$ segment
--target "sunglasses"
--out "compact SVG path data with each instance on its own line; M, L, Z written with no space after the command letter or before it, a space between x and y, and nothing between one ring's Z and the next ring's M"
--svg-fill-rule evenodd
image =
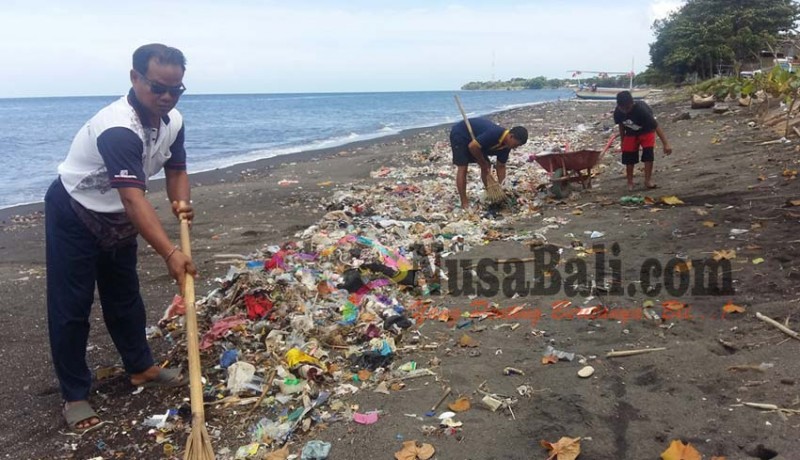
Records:
M160 95L169 92L171 96L176 97L176 98L182 95L186 91L186 87L182 84L175 86L169 86L158 83L150 80L145 76L139 72L137 72L140 76L149 86L150 90L153 94Z

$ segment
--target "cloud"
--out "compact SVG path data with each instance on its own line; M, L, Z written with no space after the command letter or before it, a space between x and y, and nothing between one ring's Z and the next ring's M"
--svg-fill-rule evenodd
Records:
M678 10L685 2L685 0L661 0L650 3L650 14L651 22L657 20L666 18L670 14Z

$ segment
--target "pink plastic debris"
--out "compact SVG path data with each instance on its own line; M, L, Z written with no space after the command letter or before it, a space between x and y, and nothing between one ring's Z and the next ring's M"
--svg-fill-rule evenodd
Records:
M357 412L353 414L353 420L357 423L365 425L375 424L378 420L378 412L358 413Z

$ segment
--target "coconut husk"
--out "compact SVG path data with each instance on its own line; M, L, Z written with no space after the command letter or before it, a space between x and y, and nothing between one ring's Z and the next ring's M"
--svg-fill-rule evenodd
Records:
M713 107L715 103L715 99L713 95L709 96L702 96L697 94L693 94L691 101L691 109L700 109L709 108Z

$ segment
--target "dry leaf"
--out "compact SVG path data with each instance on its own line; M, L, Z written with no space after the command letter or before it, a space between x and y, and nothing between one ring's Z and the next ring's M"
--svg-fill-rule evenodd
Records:
M416 441L407 441L403 443L403 448L394 454L395 460L428 460L434 455L435 451L434 447L430 444L425 443L420 446L418 446Z
M447 405L449 409L454 412L463 412L468 410L471 408L471 404L469 398L465 397L460 397L454 402Z
M575 460L580 453L580 438L561 437L557 443L551 443L544 440L540 441L541 446L549 450L549 456L547 460L557 459L558 460Z
M571 212L574 215L582 215L583 213L583 211L579 209L576 209Z
M479 346L479 342L465 334L459 339L459 344L461 347L465 347L474 348Z
M285 445L284 447L276 451L271 452L267 454L264 458L264 460L286 460L290 454L289 447Z
M368 381L372 374L369 370L363 369L358 372L358 376L361 381Z
M800 206L800 199L796 199L794 200L789 200L788 203L789 204L792 206Z
M733 305L732 300L729 300L722 308L725 313L743 313L745 310L745 308L734 304Z
M762 174L763 175L759 175L757 179L760 181L764 181L766 180L766 176Z
M680 200L677 196L673 195L671 196L665 196L660 199L662 203L669 205L680 205L685 204L684 202Z
M687 261L683 261L676 264L674 270L677 273L686 273L692 270L692 264L691 260L685 260Z
M688 305L684 303L677 300L667 300L662 303L662 306L667 309L673 311L678 311L683 309L687 307Z
M661 454L661 460L702 460L702 456L690 443L685 445L679 440L673 440L670 445L670 447Z
M371 312L365 311L359 315L359 322L372 322L377 320L377 316Z
M735 250L721 250L719 251L713 251L713 260L718 261L725 259L726 260L736 259L736 254Z
M726 456L714 456L709 460L726 460Z
M704 216L708 215L708 211L702 208L693 208L692 211L698 215L700 216Z
M435 451L434 447L430 444L424 443L417 448L417 457L421 460L427 460L434 456Z
M559 360L558 356L553 355L542 356L542 364L544 365L557 363Z
M711 228L716 226L717 225L715 222L711 221L705 221L701 223L703 226Z
M651 205L655 204L656 200L654 198L647 196L645 196L645 204L647 205Z
M791 170L787 168L782 173L782 174L784 177L793 178L798 175L798 171L796 170Z
M320 281L317 286L317 290L320 296L324 298L328 296L333 291L327 281Z
M756 265L763 263L765 261L763 258L759 257L752 260L752 262L755 266Z

